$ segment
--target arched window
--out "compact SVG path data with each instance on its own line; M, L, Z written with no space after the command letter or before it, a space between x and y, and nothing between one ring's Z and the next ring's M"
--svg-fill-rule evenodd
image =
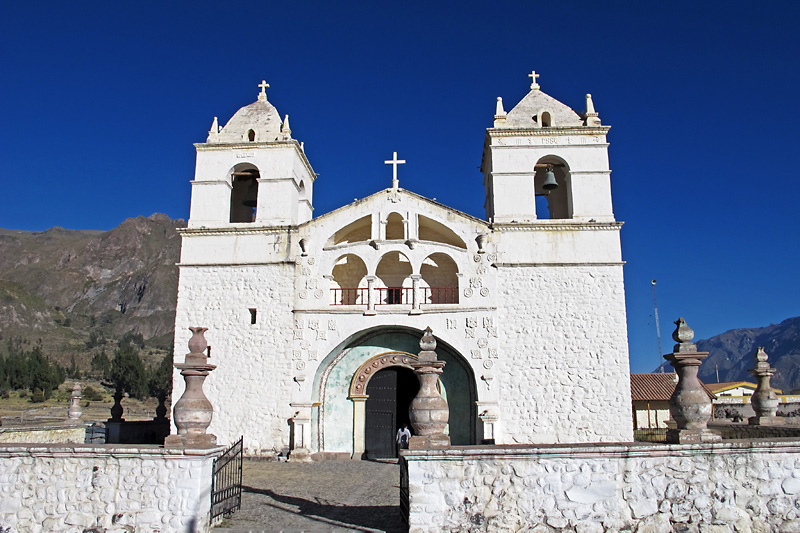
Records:
M376 288L380 295L378 299L378 304L410 304L412 299L411 291L412 287L410 276L412 273L412 268L410 262L406 256L399 252L395 251L386 253L381 259L376 269L376 275L384 286Z
M250 142L254 142L255 140L255 131L252 129L250 129L247 134L248 140Z
M452 245L462 249L467 249L466 245L462 239L452 230L448 227L441 223L422 215L418 215L419 233L419 239L423 241L429 241Z
M247 223L254 222L256 214L258 198L258 179L260 175L259 171L251 165L247 164L243 164L235 166L231 175L232 181L230 212L230 222L235 223Z
M421 265L420 272L423 282L421 286L422 294L421 303L440 304L458 303L458 267L454 260L445 253L434 253L426 258Z
M337 231L328 241L328 246L342 244L366 241L371 239L371 215L367 215L351 223Z
M334 265L332 273L332 285L331 289L332 301L332 305L367 305L367 288L365 277L367 273L367 269L363 260L359 257L353 254L348 254L339 258Z
M386 232L386 240L401 240L405 238L405 228L403 216L397 213L396 213L392 213L387 217Z
M541 115L541 127L551 127L552 122L551 115L549 112L542 112Z
M571 188L571 177L569 167L563 159L555 156L545 156L538 161L535 166L534 185L536 194L535 201L537 219L571 219L573 215ZM552 171L557 187L545 190L544 185L548 177L547 172Z

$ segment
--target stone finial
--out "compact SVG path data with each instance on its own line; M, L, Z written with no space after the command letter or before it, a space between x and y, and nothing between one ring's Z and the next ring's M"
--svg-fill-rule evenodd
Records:
M755 362L755 367L749 371L758 381L757 387L751 398L751 404L755 412L755 416L748 419L749 425L780 425L784 423L784 419L777 416L777 409L780 401L770 383L771 376L776 372L776 368L771 368L768 362L768 356L762 347L758 347L754 356Z
M76 382L73 387L71 394L70 401L70 405L68 411L68 419L73 420L78 420L82 414L80 406L80 401L82 397L80 384Z
M675 323L677 327L676 328L672 335L673 339L679 344L674 345L673 351L676 353L697 353L697 349L696 344L691 342L694 336L694 331L690 328L681 316Z
M213 407L203 392L203 382L210 372L215 369L216 365L209 365L206 350L208 345L204 335L208 328L202 327L191 327L192 335L188 343L190 351L185 358L185 363L175 363L174 367L180 370L186 384L184 393L175 405L173 411L173 420L177 429L177 435L169 435L165 440L165 447L206 447L216 445L216 436L205 433L211 422L213 413Z
M261 89L261 91L258 95L258 101L265 102L267 101L266 88L270 87L269 83L268 85L265 80L261 80L263 81L257 86Z
M220 130L218 122L218 117L215 116L208 134L207 142L218 142L219 138L219 130Z
M289 117L287 113L281 126L281 133L284 140L291 140L291 130L289 124Z
M444 431L449 419L449 406L436 387L438 379L446 363L438 360L435 350L436 342L429 326L424 332L420 342L420 351L417 360L410 363L420 383L420 388L417 396L413 399L409 410L410 420L415 432L409 444L410 449L445 448L450 446L449 436L445 435Z
M586 126L597 126L602 125L598 114L595 110L591 94L586 94Z
M494 117L494 128L501 127L506 123L507 114L503 106L502 97L497 97L496 110Z
M691 443L720 441L721 437L707 428L707 424L712 414L713 407L709 397L698 378L698 371L703 359L708 356L708 352L697 352L696 345L691 342L695 333L688 326L683 318L679 318L675 323L677 327L673 334L673 339L679 343L674 346L673 354L663 355L675 369L678 378L678 382L669 402L671 416L676 423L677 429L669 430L667 434L667 442L680 443Z

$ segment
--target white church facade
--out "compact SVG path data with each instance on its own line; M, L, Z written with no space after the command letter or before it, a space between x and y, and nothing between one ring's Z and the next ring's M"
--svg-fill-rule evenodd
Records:
M213 370L203 389L215 409L209 432L226 445L244 435L248 454L288 451L355 458L393 455L394 432L408 419L407 407L419 387L409 364L416 356L422 331L430 326L437 341L437 354L446 364L439 383L450 408L449 434L453 445L632 441L632 425L624 286L619 231L612 209L607 134L587 94L587 111L580 114L541 91L533 72L530 92L507 113L499 97L492 127L486 130L482 166L487 220L478 219L399 187L395 178L393 186L321 216L312 217L315 173L302 147L266 96L264 82L256 102L240 109L222 129L215 120L206 142L198 144L189 223L183 232L174 346L177 362L182 359L192 326L206 326ZM183 395L184 380L175 374L173 400ZM396 153L389 164L401 164Z

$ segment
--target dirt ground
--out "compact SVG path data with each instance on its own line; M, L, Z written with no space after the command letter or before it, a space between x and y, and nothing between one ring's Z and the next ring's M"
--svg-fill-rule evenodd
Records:
M399 467L395 461L324 461L308 463L271 462L246 458L243 467L243 485L242 508L214 529L215 533L234 533L267 531L288 533L315 531L352 532L396 532L407 531L401 517L399 505Z

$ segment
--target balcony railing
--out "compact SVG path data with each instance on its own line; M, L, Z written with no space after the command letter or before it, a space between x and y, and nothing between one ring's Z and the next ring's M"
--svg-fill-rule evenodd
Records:
M368 302L368 298L367 294L368 288L331 288L332 300L332 305L360 305L367 306Z
M379 287L374 289L375 305L412 305L414 289L409 287ZM418 290L419 304L458 304L458 287L420 287ZM331 305L347 305L368 306L368 288L331 288L332 301Z

